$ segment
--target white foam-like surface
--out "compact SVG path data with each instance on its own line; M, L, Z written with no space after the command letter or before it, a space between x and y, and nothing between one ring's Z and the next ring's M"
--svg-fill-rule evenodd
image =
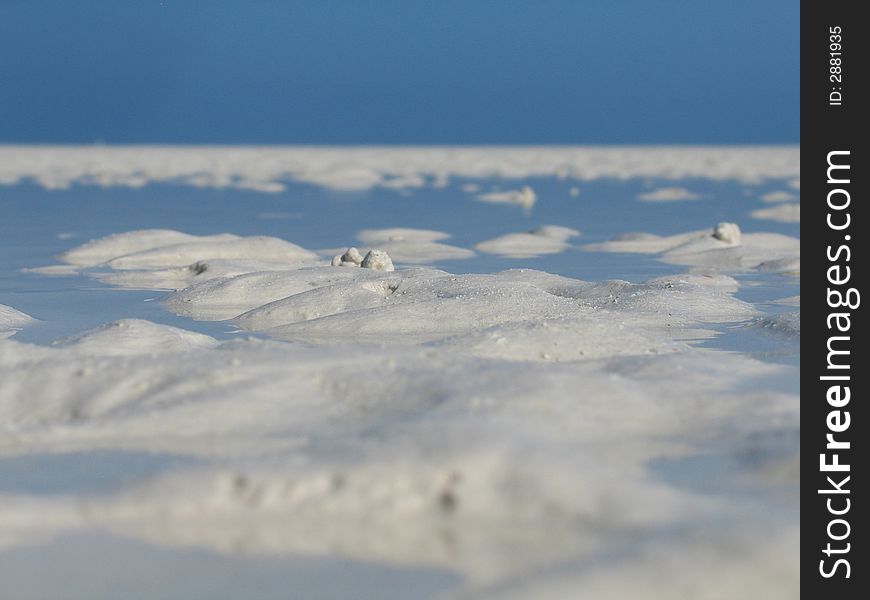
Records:
M380 278L380 273L370 270L322 267L282 271L255 271L230 277L220 277L197 283L168 295L163 302L171 312L199 320L222 320L231 318L262 305L317 288L331 285L346 280L362 281Z
M162 229L153 229L135 231L111 235L88 242L62 254L59 258L64 262L72 265L85 266L94 266L108 262L113 259L141 252L153 252L164 247L170 247L181 244L235 241L241 238L231 234L221 234L214 236L196 236L172 230Z
M272 269L270 263L203 260L217 247L250 250L249 240L261 259L277 260L260 246L262 238L241 238L217 242L188 242L163 246L162 236L154 249L141 248L134 253L102 261L116 271L96 274L103 281L127 286L130 280L112 278L132 274L134 282L164 288L173 274L184 287L166 297L163 304L175 313L201 320L233 319L234 324L246 330L263 331L274 337L320 343L353 339L414 343L476 333L497 326L567 319L566 328L596 330L610 318L624 326L629 321L642 339L665 326L672 329L661 345L648 339L642 351L669 348L678 331L700 323L738 321L757 316L753 307L734 298L735 280L723 276L689 275L635 284L617 281L593 283L527 270L515 270L489 275L453 275L444 271L420 268L392 272L373 268L312 267L296 268ZM577 234L568 228L549 226L508 240L510 248L541 252L541 245L531 248L526 238L542 238L547 245ZM712 248L739 246L708 234L702 239L695 232L669 252L676 256ZM406 230L362 231L363 241L418 237L425 245L443 237L441 232ZM608 344L606 336L594 337L599 347L577 346L574 356L634 353L624 348L624 336L615 335ZM545 343L545 350L528 340L530 330L543 339L549 335L544 329L522 329L530 355L563 356ZM281 240L269 239L269 247L280 257L286 254L309 256L307 251ZM96 248L143 237L134 234L89 242L84 248ZM175 269L127 270L142 265L185 264L192 260L198 261ZM739 240L739 233L719 236ZM487 335L504 337L496 330ZM731 231L725 223L718 230ZM471 345L482 347L479 339Z
M736 238L730 234L723 239L716 238L714 230L702 230L666 236L642 233L622 235L606 242L582 246L589 251L659 254L663 261L671 264L741 270L758 268L766 271L799 274L800 240L789 236L771 233L745 233Z
M219 342L208 336L177 328L159 325L140 319L123 319L71 337L54 342L55 347L73 348L85 354L99 356L118 356L148 354L169 354L216 346Z
M200 241L162 245L148 249L122 254L105 262L111 268L120 270L145 269L176 268L211 259L267 261L286 264L292 266L299 266L311 263L319 259L317 255L298 246L277 238L262 236L253 236L244 238Z
M765 318L759 321L760 326L769 330L783 333L789 335L800 335L800 311L792 311Z
M800 296L796 295L778 299L773 302L773 303L782 305L787 306L800 307Z
M776 190L762 195L760 198L764 203L771 203L790 202L798 199L798 196L792 193L782 190Z
M34 319L28 315L9 306L0 304L0 338L11 336L19 329L33 323Z
M114 286L133 289L155 289L178 290L202 282L217 278L231 277L248 273L284 270L294 270L300 266L299 263L270 261L209 259L197 261L184 266L161 269L130 269L110 271L92 271L85 269L78 272L84 272L95 279ZM319 264L325 261L306 261L301 264Z
M514 258L524 258L550 254L556 254L564 251L571 247L569 240L580 235L579 231L564 226L546 225L527 232L506 234L476 244L475 248L482 252Z
M765 272L778 273L782 274L800 276L800 256L788 255L781 258L766 260L762 262L758 265L758 270Z
M642 193L637 196L638 199L645 202L675 202L701 199L700 195L682 187L670 186Z
M616 585L588 576L579 581L563 566L608 556L608 574L643 581L659 570L705 595L709 577L743 573L748 567L710 540L779 530L746 521L747 504L670 484L649 465L693 455L716 440L760 440L799 428L798 398L766 389L756 382L790 373L787 367L697 346L715 333L712 324L748 322L761 316L752 305L735 297L738 281L718 271L722 264L752 264L796 251L790 237L759 234L730 235L727 227L717 240L712 230L669 237L639 236L624 242L705 268L636 283L618 280L590 282L534 270L516 269L490 274L460 274L420 267L392 271L328 265L309 251L279 239L230 236L204 240L176 232L133 232L96 240L62 255L82 272L117 285L177 289L162 300L168 311L201 320L223 320L259 335L222 342L205 335L137 319L126 319L44 346L0 339L0 457L94 451L137 451L199 460L113 493L47 496L0 492L0 546L10 548L71 533L99 530L168 547L257 554L325 554L390 564L446 568L463 575L463 597L497 598L507 587L519 598L569 597L569 590L600 591L600 598L630 597L643 588L630 581ZM360 241L430 247L445 239L443 232L392 229L360 232ZM754 556L793 576L796 557L773 546ZM670 549L700 571L681 576L655 549ZM700 523L716 528L696 549L685 531L696 531ZM790 586L746 579L772 596ZM575 232L546 227L544 237L569 239ZM796 485L795 474L785 468L776 485ZM772 467L763 451L749 474ZM740 580L727 589L737 598L745 588ZM737 249L737 257L697 258ZM557 570L553 577L539 579L540 569Z
M476 197L482 201L491 203L508 204L515 204L527 210L531 209L537 200L537 196L533 189L527 185L517 190L498 191L480 194Z
M65 264L66 265L49 265L38 267L31 267L22 269L22 272L35 273L46 276L70 276L79 274L82 270L81 266Z
M478 332L499 325L526 323L543 324L550 320L568 319L567 329L588 327L593 323L619 323L613 337L589 338L589 343L570 349L582 355L584 346L591 356L652 351L669 346L667 340L692 324L745 320L757 314L752 307L719 290L675 279L634 285L618 281L595 284L567 279L555 285L540 281L533 271L509 271L492 275L452 275L437 271L411 270L374 281L346 280L269 303L239 316L232 322L245 329L264 331L275 337L319 343L340 342L350 338L381 342L413 343ZM673 329L662 342L626 347L620 331L627 326L633 326L638 336L665 328ZM526 337L527 356L561 357L559 352L537 349L550 347L552 337L545 326L534 330L541 343L534 343ZM504 337L497 329L487 334ZM589 330L603 331L593 325Z
M756 183L768 179L799 178L800 151L797 146L767 147L644 147L640 146L600 147L292 147L76 146L0 146L0 184L10 185L29 180L49 189L86 185L139 187L155 183L170 183L200 187L245 189L271 193L283 191L288 180L342 190L358 190L379 187L414 189L427 184L442 185L450 178L493 178L516 179L556 175L579 180L641 178L680 179L698 177Z
M606 537L712 512L716 503L665 488L636 473L614 480L603 467L582 459L583 470L505 450L502 456L465 450L441 458L423 457L372 459L331 465L285 466L281 469L235 469L190 471L158 480L122 495L104 499L88 499L72 510L59 502L44 502L35 507L22 507L13 502L0 509L0 522L9 509L15 509L18 534L62 527L74 531L96 523L115 533L177 547L196 547L226 552L239 545L258 554L290 553L329 554L401 565L423 565L453 569L475 582L497 580L513 573L522 573L565 555L585 555L606 545ZM43 513L43 522L34 513L36 507ZM620 516L612 514L618 505Z
M795 204L783 203L767 208L754 210L750 213L753 218L764 220L770 220L788 223L800 223L800 204Z
M627 561L611 561L594 569L581 563L564 565L527 581L513 581L507 585L492 586L484 591L452 595L450 600L574 600L581 598L608 600L642 599L647 600L714 600L736 597L788 600L800 597L800 580L796 566L799 562L800 534L798 527L781 526L773 535L709 535L704 539L694 539L687 545L663 543L651 544L635 550Z
M798 422L797 403L791 396L730 390L741 381L780 369L741 356L683 349L668 353L576 360L564 365L475 358L455 345L321 351L253 341L195 344L171 354L106 352L122 328L111 327L83 336L90 342L47 348L0 340L0 415L9 432L0 441L0 454L84 451L95 448L141 450L217 460L233 459L235 466L206 466L179 471L118 494L71 501L63 497L28 504L27 498L0 496L4 546L94 527L165 545L227 551L240 547L254 553L328 553L391 563L449 567L476 581L495 581L532 570L535 566L605 550L611 542L646 530L742 512L709 496L675 489L653 479L643 466L654 457L682 455L689 440L719 435L740 436ZM153 348L179 333L155 324L138 329Z
M195 236L171 230L143 230L112 235L91 241L60 255L59 259L70 264L30 269L35 272L62 275L74 272L88 272L95 278L107 283L121 287L141 289L181 289L205 281L250 273L280 270L292 270L325 263L318 255L299 246L278 238L261 236L242 237L230 234ZM88 267L101 267L91 272ZM102 269L107 267L112 270L106 272Z
M232 456L234 434L250 437L250 452L263 453L294 438L311 440L339 428L351 436L335 443L365 444L364 427L391 428L401 439L406 426L426 432L435 423L394 423L387 415L484 410L496 421L532 418L544 429L573 425L582 444L621 432L648 430L650 441L665 433L683 435L687 424L671 418L670 411L695 419L697 428L715 426L720 418L743 419L729 407L711 402L710 396L728 395L729 382L776 371L778 367L704 351L644 354L607 361L587 360L559 366L540 362L503 362L472 358L452 346L313 350L255 340L223 343L197 342L164 357L151 351L170 337L183 337L171 328L152 324L139 330L145 351L114 353L106 350L126 333L113 325L82 337L91 342L42 347L3 340L0 366L4 375L0 388L4 422L16 430L0 442L0 451L5 454L54 446L141 448L152 444L155 451L170 449L198 456ZM582 398L594 412L564 413L551 423L548 413L533 416L538 391L545 388L552 393L550 402L567 406ZM788 414L792 411L787 397L752 396L738 401L752 413ZM449 437L477 422L456 419L457 431L439 431ZM215 445L209 435L222 431L227 432L227 446ZM223 412L234 404L244 389L245 410ZM605 408L617 393L623 409L611 412ZM637 414L628 421L619 417L629 406ZM679 395L703 384L691 399ZM618 429L594 433L603 423ZM657 453L674 443L655 444ZM661 375L683 374L671 382ZM291 436L269 439L280 431ZM432 447L435 455L448 448ZM445 371L456 376L444 379Z
M474 252L468 249L447 244L442 241L451 237L446 233L437 231L407 228L390 228L362 230L357 235L357 239L363 243L366 248L376 248L387 252L395 262L409 264L424 264L447 260L465 259L474 256Z

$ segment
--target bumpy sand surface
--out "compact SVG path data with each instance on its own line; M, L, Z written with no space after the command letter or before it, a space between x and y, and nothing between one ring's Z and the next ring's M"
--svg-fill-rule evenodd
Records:
M0 185L30 180L52 190L77 184L140 187L153 183L169 182L200 187L245 189L269 193L284 191L286 180L342 190L357 190L381 187L392 189L413 189L429 186L442 187L452 178L489 178L520 179L549 176L579 180L644 178L738 180L754 184L768 179L799 178L799 147L778 147L528 147L252 147L68 146L0 146ZM535 192L521 189L486 193L480 200L512 203L529 208L535 201ZM664 192L659 199L673 199L674 192Z
M795 453L775 450L781 432L798 430L799 399L750 385L785 369L736 354L700 349L692 342L713 335L708 323L739 323L759 316L755 308L735 297L736 279L717 271L661 277L642 283L619 281L586 282L532 270L457 275L423 266L389 271L371 268L332 266L321 256L280 239L228 235L201 237L153 229L113 235L70 250L61 258L81 271L118 285L173 290L162 299L167 310L193 319L218 321L266 336L221 342L205 335L137 319L122 320L43 347L0 339L0 456L96 450L141 451L189 458L192 462L121 492L81 497L0 494L0 545L9 547L66 533L96 529L175 547L198 547L224 552L335 554L369 561L450 568L466 577L461 598L675 597L690 589L694 598L719 597L723 590L762 590L767 598L790 597L797 584L797 532L792 520L763 520L770 510L763 499L738 501L672 485L649 469L655 461L678 460L704 446L759 447L758 456L731 485L774 486L796 482ZM768 234L742 234L727 227L665 238L642 235L596 246L597 250L660 252L668 262L744 269L798 256L797 240ZM457 257L440 232L380 230L361 232L360 241L385 246L408 263L425 256ZM531 254L529 236L568 240L576 231L545 231L505 236L478 249L511 248ZM25 314L0 306L0 336L31 323ZM612 558L602 572L576 566L604 553ZM799 314L761 324L794 332Z
M665 236L641 232L590 245L575 229L553 225L489 233L468 249L442 231L402 228L362 230L340 248L310 250L276 237L201 236L161 229L119 233L72 248L60 256L61 264L31 270L46 275L83 275L120 288L153 289L176 327L128 317L42 346L23 342L15 335L40 323L12 307L0 306L0 460L100 451L122 460L131 452L166 461L166 468L114 491L0 492L0 548L13 550L76 533L117 535L167 548L262 556L293 554L336 556L389 565L447 568L463 578L450 600L496 600L795 598L798 593L799 398L783 384L797 369L703 346L702 341L737 330L790 343L800 335L799 296L777 300L791 311L769 317L741 298L741 285L759 272L800 276L800 240L784 235L741 231L737 224L712 221L703 229ZM564 202L593 202L595 186L577 183L605 179L651 181L632 206L645 202L707 202L702 179L757 185L757 210L746 209L745 218L799 221L799 148L568 148L18 147L0 147L0 185L32 182L49 189L83 185L139 187L156 183L277 193L291 182L337 190L445 188L453 180L461 197L531 209L550 201L544 177L567 179ZM477 253L520 259L577 250L553 260L596 260L595 252L644 253L673 266L674 274L639 282L583 281L528 268L481 274L462 270ZM235 334L223 341L185 328L185 319L216 322ZM521 219L518 209L494 207Z

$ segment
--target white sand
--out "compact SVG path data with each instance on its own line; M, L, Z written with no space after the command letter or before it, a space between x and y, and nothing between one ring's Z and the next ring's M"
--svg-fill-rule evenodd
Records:
M522 323L541 325L553 320L564 320L563 329L598 331L611 318L616 324L614 337L594 336L596 350L574 347L572 357L587 352L603 356L666 348L685 329L694 330L699 323L743 321L757 315L753 307L732 297L737 285L733 279L708 273L667 278L636 285L618 281L592 283L522 269L490 275L455 275L439 270L420 268L390 272L390 260L371 251L359 264L375 268L308 267L292 268L294 264L305 265L311 253L292 244L272 238L236 238L231 240L164 244L164 235L154 239L155 248L138 247L136 252L112 258L113 252L126 252L126 240L140 240L145 236L133 232L90 242L83 249L104 248L98 259L117 272L95 273L101 280L126 286L130 281L112 278L129 274L138 285L166 288L170 274L178 276L184 288L166 297L163 304L173 312L200 320L230 320L243 329L268 332L273 337L319 343L363 339L378 342L418 343L484 331L491 327ZM741 235L734 224L720 224L715 232L727 242L705 233L650 240L655 250L668 249L665 255L674 262L686 256L685 264L707 264L693 258L724 247L744 250L739 259L749 261L745 245L756 236L773 247L784 238L765 234ZM549 226L528 234L505 236L511 251L551 251L561 238L575 236L574 230ZM410 245L416 240L424 249L443 234L436 232L389 230L361 232L362 239L375 240L391 235ZM643 338L669 327L667 337L640 345L624 343L622 331L631 322L632 334ZM527 355L562 356L550 348L555 337L545 331L537 331L549 351L527 340ZM285 258L284 269L270 268L277 262L268 249ZM175 265L172 269L132 269L132 266ZM245 261L246 254L273 262ZM225 251L231 260L210 259ZM80 257L79 249L63 256ZM477 338L472 345L482 347Z
M253 236L244 238L213 241L198 241L183 243L162 245L149 249L135 252L123 253L105 263L112 268L121 270L140 269L154 269L180 267L190 264L190 256L198 256L197 261L207 261L211 259L236 260L257 260L275 262L295 266L310 264L318 259L317 255L288 242L275 238L260 236Z
M32 323L34 319L26 314L6 305L0 304L0 338L11 336L19 329Z
M580 598L592 598L598 600L718 600L735 596L771 600L791 600L800 596L800 581L797 569L786 567L799 562L800 533L797 527L783 526L772 535L731 535L714 533L682 545L663 543L651 544L629 551L628 565L616 560L593 567L579 563L563 565L558 569L549 571L530 581L512 581L508 584L492 586L486 591L455 595L451 600L573 600Z
M771 203L790 202L799 198L796 195L786 191L781 190L777 190L765 194L761 196L761 200L766 203Z
M106 449L143 450L234 462L181 470L119 494L79 499L0 496L0 543L9 546L62 533L93 528L178 547L200 547L219 551L331 553L367 560L450 567L474 581L496 581L527 572L537 565L583 557L644 531L711 518L741 521L744 509L706 495L680 491L656 481L643 468L649 459L686 453L692 440L759 435L767 430L798 426L797 399L769 393L737 391L745 380L782 369L734 355L677 348L669 353L582 360L563 365L473 358L459 346L315 351L253 341L204 344L167 355L153 351L167 339L184 337L170 328L155 325L139 329L143 352L113 356L104 350L129 333L116 325L85 336L77 343L53 349L0 341L0 415L9 433L0 440L0 455ZM547 328L525 339L549 338ZM783 569L791 569L791 557L782 556ZM614 568L636 569L632 562Z
M760 271L784 274L798 276L800 275L800 257L792 255L777 259L767 260L759 264L758 268Z
M771 317L759 320L759 325L768 330L790 335L800 335L800 311L793 311L784 313Z
M788 223L800 223L800 204L793 204L783 203L769 208L754 210L750 214L754 219L771 220Z
M514 258L523 258L560 253L570 248L569 240L580 235L579 231L563 226L546 225L527 232L507 234L475 244L475 248L483 252Z
M462 574L467 597L574 598L581 591L600 598L641 597L657 573L669 574L659 597L673 597L687 589L698 597L746 597L749 589L775 598L792 591L798 567L790 530L746 517L769 509L670 485L649 469L652 461L681 458L725 439L734 452L799 427L798 398L766 390L753 383L790 370L741 355L699 348L693 341L714 334L708 323L741 323L759 316L751 305L736 298L737 281L712 269L630 283L623 281L586 282L532 270L457 275L429 268L382 270L330 266L305 249L275 238L192 239L176 232L132 232L89 243L62 256L85 272L116 284L180 288L162 301L170 311L197 319L224 320L282 341L243 338L229 341L129 318L44 347L0 339L0 457L103 449L165 453L202 460L112 494L70 495L0 494L0 546L9 548L73 532L104 531L165 546L258 554L329 554L388 564L444 567ZM685 264L755 266L798 251L791 237L744 233L738 242L715 239L712 230L665 238L642 236L622 242ZM401 233L409 255L444 238L441 233ZM569 568L600 556L611 556L601 577ZM762 451L743 474L778 468ZM796 486L796 473L782 468L776 485ZM783 576L770 580L750 565L755 559ZM713 527L701 542L684 532ZM728 549L757 548L746 558ZM361 232L368 241L387 234Z
M702 197L698 194L692 192L685 188L673 186L658 189L648 192L642 193L637 196L638 199L645 202L675 202L682 201L697 200Z
M389 229L372 229L360 231L357 235L357 239L363 243L366 248L377 248L387 252L395 262L407 264L424 264L446 260L464 259L474 256L474 252L468 249L447 244L441 241L450 238L449 234L437 231L406 228L391 228Z
M533 189L529 186L525 186L520 189L485 193L477 196L478 199L485 202L494 203L515 204L527 210L531 209L535 204L537 197Z
M120 356L150 354L161 355L214 347L219 343L209 336L176 328L162 326L140 319L123 319L71 337L55 341L53 346L74 349L84 354L96 356Z
M278 238L260 236L242 237L230 234L207 236L194 236L171 230L143 230L113 235L90 241L59 256L60 260L71 264L36 268L31 271L47 274L67 274L71 271L89 272L88 267L98 267L91 276L112 285L130 288L155 289L181 289L197 283L221 277L277 270L292 270L325 263L317 254ZM107 267L114 271L102 272Z
M256 307L319 287L331 285L349 279L356 281L379 278L380 274L376 271L325 267L317 267L283 271L257 271L226 277L220 277L193 284L166 297L163 304L172 312L199 320L222 320L231 318Z
M800 307L800 295L795 295L797 296L793 296L777 299L773 303L782 305L787 306Z
M60 257L65 263L83 266L95 266L109 261L116 258L139 252L154 251L162 247L169 247L177 244L231 241L238 240L239 236L224 234L213 236L196 236L172 230L158 229L134 231L120 234L116 234L88 242L62 254Z
M138 187L154 183L171 183L201 187L247 189L268 193L282 192L288 180L342 190L359 190L377 187L415 189L424 185L443 186L451 178L477 179L488 178L520 179L555 175L583 181L605 178L662 178L675 180L696 177L757 183L770 179L798 179L800 154L798 146L770 147L494 147L256 147L110 146L0 146L0 184L14 184L28 180L50 189L65 188L75 184Z
M597 285L573 280L554 285L539 281L535 271L509 271L493 275L451 275L440 271L408 270L376 280L344 279L334 284L313 289L265 304L239 316L233 322L244 329L265 330L274 337L318 342L351 338L410 343L477 331L497 325L525 322L541 323L547 320L565 318L600 323L610 317L619 324L615 333L620 333L624 324L631 321L638 331L671 327L675 333L695 323L745 320L755 315L754 309L720 290L675 278L669 282L655 281L638 285L615 281ZM617 337L594 339L598 354L634 352L636 347L623 348ZM549 342L547 331L539 331L540 338ZM537 345L529 344L533 352Z
M738 236L730 229L716 238L717 228L709 230L696 231L668 236L661 236L643 233L623 235L606 242L582 246L588 251L659 254L663 262L676 265L701 266L736 270L759 269L790 274L799 274L800 240L785 235L770 233L745 233Z

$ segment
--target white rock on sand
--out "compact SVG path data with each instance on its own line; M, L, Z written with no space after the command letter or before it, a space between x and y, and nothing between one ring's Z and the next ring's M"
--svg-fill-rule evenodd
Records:
M359 267L363 261L363 257L357 248L352 247L343 253L332 258L331 266L338 266Z
M384 250L374 249L367 253L360 265L363 268L371 269L381 271L394 271L395 269L390 257Z
M721 222L714 227L713 236L715 239L731 244L739 244L741 240L741 230L737 224L728 222Z

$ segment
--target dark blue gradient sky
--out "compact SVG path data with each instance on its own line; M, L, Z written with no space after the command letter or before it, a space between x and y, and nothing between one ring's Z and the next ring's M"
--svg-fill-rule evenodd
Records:
M795 1L539 0L517 1L439 0L183 1L173 0L0 0L0 143L461 143L794 143L799 141L799 3Z

